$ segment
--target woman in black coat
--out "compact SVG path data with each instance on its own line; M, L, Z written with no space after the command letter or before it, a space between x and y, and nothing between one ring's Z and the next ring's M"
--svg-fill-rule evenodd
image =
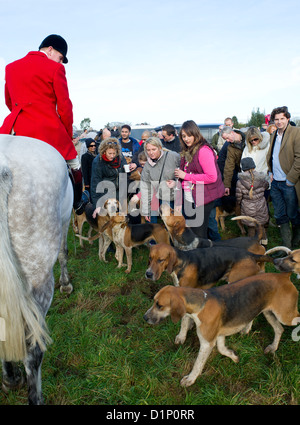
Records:
M85 140L85 141L87 148L88 149L86 153L82 155L81 160L81 167L84 183L85 188L89 193L90 191L91 180L92 168L92 163L96 156L96 143L94 139L90 138L89 138Z
M109 198L115 198L119 200L120 178L120 174L125 172L124 165L126 165L126 161L121 151L121 147L119 141L115 138L109 138L102 141L99 148L99 155L93 160L91 182L91 200L94 210L93 215L94 219L98 213L99 215L102 205L101 198L105 195L105 200ZM127 195L127 175L124 173L124 189L126 190L125 194Z

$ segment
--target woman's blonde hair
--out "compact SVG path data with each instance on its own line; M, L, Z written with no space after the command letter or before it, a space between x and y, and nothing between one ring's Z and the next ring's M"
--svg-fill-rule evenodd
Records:
M147 156L147 153L146 148L148 144L150 144L159 148L162 149L162 145L161 140L157 137L149 137L144 143L144 152L145 152Z
M252 138L254 137L259 139L259 144L263 139L263 137L260 131L257 127L253 126L250 126L246 134L246 140L248 147L250 153L253 147L250 141L250 139L254 139Z
M254 176L253 169L250 169L249 171L251 175L251 179L252 179L250 188L249 192L249 196L251 200L253 197L253 192L254 180Z
M106 139L101 142L99 148L99 153L101 157L104 153L105 153L107 149L114 149L116 152L116 156L121 156L121 147L120 143L117 138L111 137Z

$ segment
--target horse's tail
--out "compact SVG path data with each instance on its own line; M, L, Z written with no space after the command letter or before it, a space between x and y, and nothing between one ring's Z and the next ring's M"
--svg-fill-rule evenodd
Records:
M45 320L31 293L28 282L21 269L13 249L8 224L8 196L12 186L13 177L4 157L0 155L0 358L7 361L15 361L24 360L30 347L38 344L42 351L46 351L46 343L51 341L47 331Z

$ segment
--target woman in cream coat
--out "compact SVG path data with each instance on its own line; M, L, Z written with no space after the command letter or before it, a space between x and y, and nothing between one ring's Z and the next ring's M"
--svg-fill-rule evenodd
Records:
M254 162L256 167L256 171L264 174L270 185L270 179L268 173L267 154L269 150L270 142L270 133L266 132L261 133L257 127L250 127L246 134L246 140L245 147L243 151L241 160L244 158L251 157Z

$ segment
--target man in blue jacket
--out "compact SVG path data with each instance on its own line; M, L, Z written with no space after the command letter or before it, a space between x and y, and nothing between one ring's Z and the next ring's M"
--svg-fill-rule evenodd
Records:
M121 127L121 137L119 140L121 145L123 157L124 155L125 159L129 158L132 161L133 159L134 154L138 152L140 146L137 140L131 137L130 138L131 127L126 124ZM133 162L131 162L130 163L130 171L134 171L137 167L137 163Z

